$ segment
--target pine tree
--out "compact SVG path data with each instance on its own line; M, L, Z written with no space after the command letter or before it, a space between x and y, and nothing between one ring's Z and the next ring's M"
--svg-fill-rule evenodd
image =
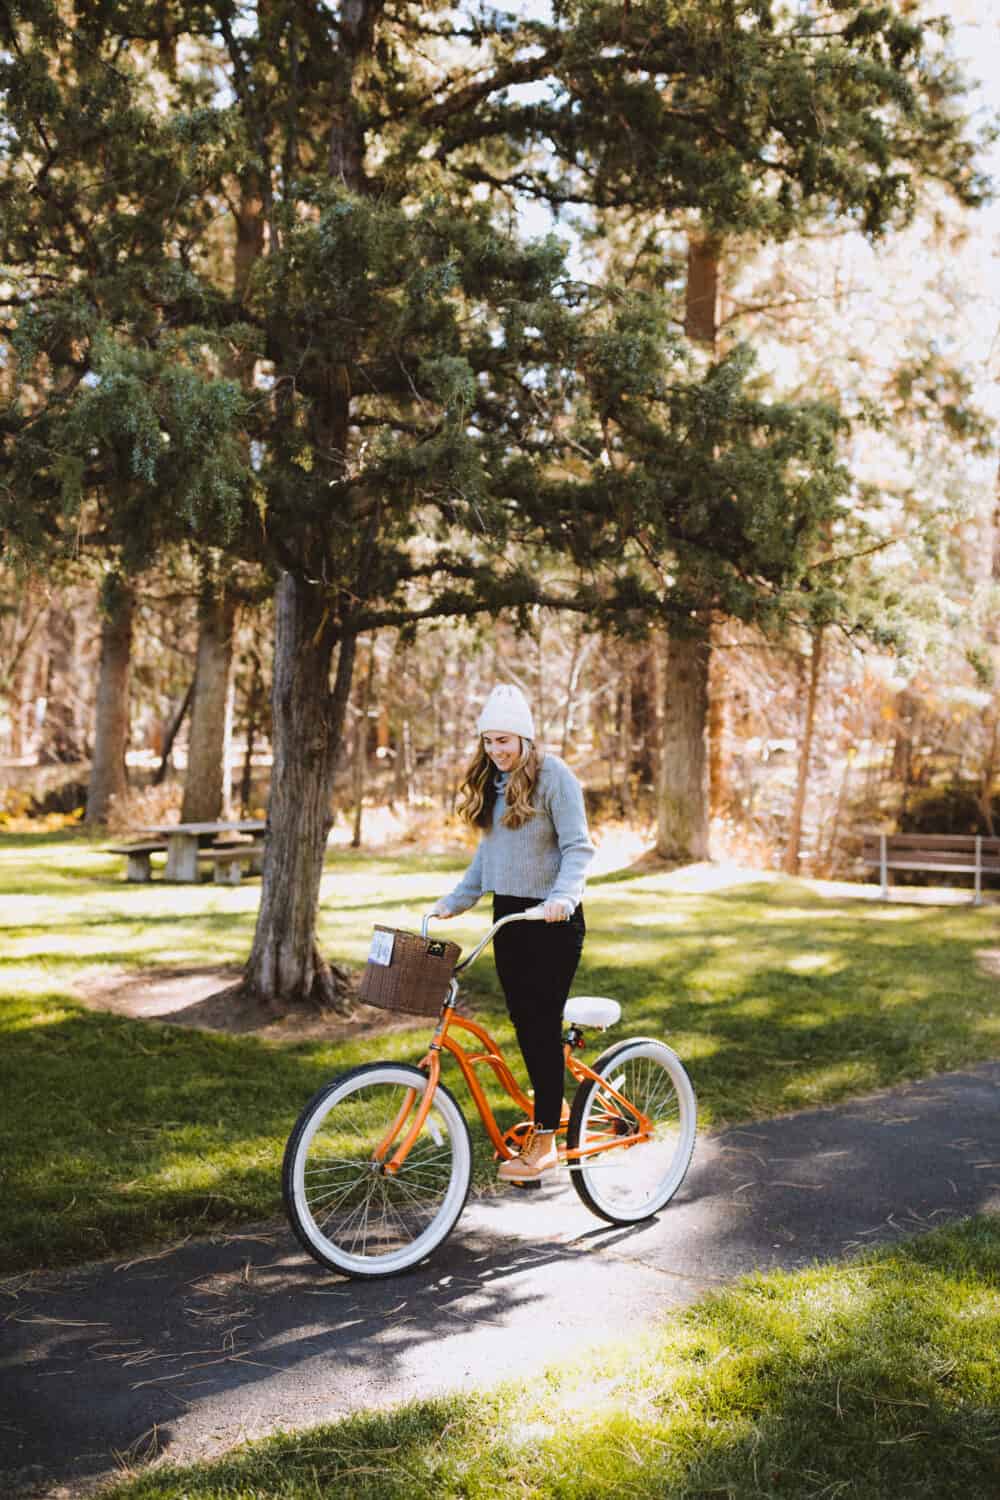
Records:
M557 4L550 20L436 5L264 0L237 20L231 0L117 0L77 9L28 1L4 7L0 78L8 113L0 228L11 284L9 335L19 374L17 398L1 419L5 492L0 520L14 550L46 552L79 537L109 548L130 569L180 534L268 562L275 572L274 769L269 850L248 986L272 999L333 998L329 972L314 947L315 905L358 638L373 628L538 601L545 593L522 558L542 538L574 563L585 579L559 602L625 616L689 620L709 606L757 616L781 611L781 590L801 579L801 541L841 494L831 417L770 407L747 390L748 362L738 354L696 377L683 362L664 379L660 309L570 276L557 243L520 240L513 210L531 198L599 225L609 213L657 223L695 212L706 227L781 236L808 215L850 215L874 235L909 214L920 175L937 175L970 201L980 194L951 76L916 20L856 4L789 14L760 3ZM600 577L624 542L644 561L610 583ZM235 247L219 257L220 222L235 223ZM680 587L666 581L673 556L685 565Z

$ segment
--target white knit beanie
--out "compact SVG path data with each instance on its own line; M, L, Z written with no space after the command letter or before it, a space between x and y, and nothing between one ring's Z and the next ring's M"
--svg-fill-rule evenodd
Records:
M499 684L490 692L477 721L478 734L490 732L515 734L525 739L534 740L535 734L531 709L523 693L515 685Z

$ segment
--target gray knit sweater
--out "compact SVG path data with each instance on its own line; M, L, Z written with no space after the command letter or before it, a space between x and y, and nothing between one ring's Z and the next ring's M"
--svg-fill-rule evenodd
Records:
M583 896L585 871L595 851L589 836L582 789L575 775L559 757L545 753L532 797L537 814L518 829L505 828L500 821L506 809L505 791L507 776L498 776L492 827L483 833L471 865L457 886L443 900L454 915L473 906L484 892L542 900L565 898L576 908Z

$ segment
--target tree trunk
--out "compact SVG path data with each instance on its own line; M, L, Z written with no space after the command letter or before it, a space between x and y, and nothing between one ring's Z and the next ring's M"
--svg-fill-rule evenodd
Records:
M39 700L44 698L46 714L48 709L49 646L46 637L39 629L42 615L48 607L36 606L29 592L19 609L19 616L26 617L27 622L14 648L13 659L4 674L4 697L7 701L11 727L10 754L17 759L27 758L37 753L39 746ZM44 732L44 720L40 728Z
M240 300L244 298L252 273L265 248L265 207L259 177L255 171L247 169L241 177L239 206L234 211L236 233L234 251L234 297ZM240 806L245 815L249 807L252 781L252 759L257 726L258 708L262 684L259 659L255 651L252 655L252 672L247 711L247 741L240 788ZM225 369L229 378L238 380L246 391L253 391L257 358L252 353L229 354L225 360ZM229 755L231 748L231 721L235 690L235 682L230 672L230 693L227 710L230 718L230 727L224 738L224 782L223 805L227 805L231 794Z
M194 691L195 682L193 677L171 718L164 733L160 762L152 780L152 785L157 786L162 784L166 777L175 740L190 706Z
M251 666L251 676L247 695L246 714L246 744L240 788L240 806L244 817L248 814L251 804L253 780L253 760L263 692L263 679L259 655L251 648L249 654Z
M707 727L710 650L707 624L698 629L693 621L691 634L670 636L665 660L663 713L658 789L657 852L665 858L683 863L708 858L708 827Z
M54 613L66 618L67 612L61 601L54 603L50 594L30 576L25 582L10 624L10 633L5 642L6 652L0 663L0 702L7 702L10 725L10 754L18 759L27 758L44 748L44 729L48 711L53 708L50 670L52 621ZM60 701L71 703L75 722L81 719L79 689L80 674L79 667L59 683ZM85 758L84 735L80 732L78 754L69 759ZM62 759L54 754L50 759Z
M533 716L536 734L536 742L544 745L548 736L548 702L544 636L544 620L539 618L536 646L537 685L535 695Z
M87 825L106 824L112 798L122 798L128 789L125 756L129 734L129 682L134 606L134 593L130 584L116 575L108 579L104 592L94 748L85 815Z
M848 804L848 793L854 757L853 751L849 751L845 759L843 772L827 841L825 855L819 863L815 872L818 876L831 877L837 870L837 851L844 814Z
M361 848L363 827L363 807L367 765L369 712L373 690L375 659L375 641L373 636L370 644L368 661L362 693L362 699L356 722L354 739L352 777L354 812L351 848Z
M233 818L233 736L235 713L235 675L231 669L228 676L224 710L223 747L222 764L222 816L226 821Z
M181 821L211 821L230 807L231 683L235 599L224 583L213 586L207 579L199 603L199 628L193 704ZM243 300L253 269L263 253L265 241L264 203L257 173L249 169L241 176L239 205L234 209L235 235L233 266L233 291L236 302ZM252 391L257 358L252 353L228 353L224 360L225 375Z
M245 989L277 1007L301 1000L344 1011L331 969L318 953L315 937L317 905L326 843L333 819L332 792L351 687L357 636L339 617L335 593L307 579L330 577L329 542L322 523L283 537L284 550L300 559L299 566L280 575L276 596L272 706L273 767L268 817L269 833L257 927L245 977ZM374 0L351 0L340 9L339 45L330 60L328 177L356 192L364 191L365 122L355 95L355 74L372 50L377 9ZM349 368L331 352L324 376L312 389L306 429L320 468L330 479L343 479L349 467L351 387ZM375 561L378 508L373 511L351 595L358 601L370 598L370 573ZM278 377L295 379L300 359L293 339L288 351L289 370L279 358ZM283 169L295 175L294 102ZM333 692L329 678L334 647L340 641ZM270 245L277 250L277 220L270 218ZM262 197L271 202L271 183L264 177Z
M220 817L224 801L224 778L227 761L226 746L227 705L232 659L235 598L225 585L206 588L199 602L199 625L194 694L189 737L188 760L180 818L182 822L212 821Z
M634 744L633 767L640 785L654 787L658 762L659 724L662 711L662 695L659 684L661 653L658 638L654 635L636 660L632 684L632 710L635 739Z
M796 786L787 841L782 865L784 872L793 875L799 872L803 817L808 784L823 647L823 631L821 627L812 634L809 677L804 724L797 771Z
M633 703L632 686L633 664L631 651L627 646L623 652L620 682L619 709L619 748L622 778L620 792L620 802L623 819L630 822L634 815L634 803L631 784L633 726Z
M322 589L286 572L280 576L276 595L273 688L273 761L267 847L258 920L245 978L245 989L278 1010L300 1000L344 1011L332 971L316 948L316 914L326 841L332 824L332 789L342 737L357 640L350 634L340 640L335 683L331 693L330 674L336 635Z
M711 235L692 235L688 242L684 328L689 338L714 350L717 344L719 327L720 267L722 243L719 237Z
M901 814L905 812L915 773L914 755L920 711L920 703L916 695L908 688L903 690L897 695L895 728L889 774L893 780L899 782L902 788Z
M720 632L719 622L713 622L712 635L714 636L709 687L708 734L709 756L709 807L711 817L723 817L733 809L731 734L730 724L732 696L729 669L730 652L718 649L717 643Z
M85 735L79 712L80 698L79 685L82 679L78 613L64 594L50 603L46 631L47 661L45 690L46 712L38 754L39 762L45 764L57 763L72 764L84 759L86 754Z
M400 759L403 775L403 796L407 805L413 804L414 796L414 756L411 724L410 717L405 717L402 723L400 741L401 748Z
M582 623L575 629L564 707L560 754L563 759L567 757L575 722L576 699L585 652Z
M692 234L688 239L684 329L688 338L701 345L713 356L717 351L719 336L719 313L721 286L720 270L722 238L709 234ZM727 756L728 718L727 687L724 671L711 671L706 703L708 759L708 769L706 825L711 815L721 815L731 807L730 777ZM711 636L707 642L711 650Z

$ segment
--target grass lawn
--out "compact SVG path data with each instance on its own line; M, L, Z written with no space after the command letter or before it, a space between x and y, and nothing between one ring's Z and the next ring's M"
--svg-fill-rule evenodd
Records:
M110 1490L107 1500L359 1500L521 1500L526 1495L568 1500L663 1500L666 1496L793 1497L833 1500L990 1500L1000 1492L1000 1221L984 1217L843 1265L746 1279L634 1340L522 1385L429 1401L247 1446L217 1464L158 1470Z
M124 884L120 861L80 834L0 837L0 1126L5 1144L0 1169L4 1208L3 1267L62 1264L273 1214L280 1208L278 1174L283 1144L303 1102L330 1075L367 1058L420 1056L424 1032L403 1030L346 1042L267 1042L94 1013L73 1000L73 982L94 970L239 962L249 950L260 888L256 881L236 887ZM801 881L765 881L707 895L678 893L663 874L595 879L585 901L590 932L577 990L611 994L625 1003L620 1032L666 1036L685 1059L696 1085L703 1126L749 1120L839 1099L1000 1054L999 980L980 969L977 954L1000 945L996 908L934 908L822 899ZM375 920L409 926L455 878L456 863L416 856L393 859L339 853L330 855L323 885L320 938L331 958L360 964ZM491 965L485 956L471 975L477 1009L505 1045L513 1043ZM446 929L468 948L486 920L486 904ZM491 1157L477 1131L479 1183L492 1180Z

